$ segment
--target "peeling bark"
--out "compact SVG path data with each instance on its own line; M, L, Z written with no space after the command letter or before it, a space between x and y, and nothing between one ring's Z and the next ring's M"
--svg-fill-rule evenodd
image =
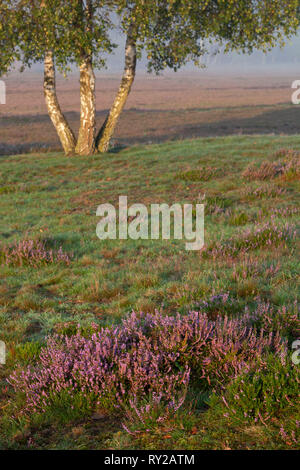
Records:
M102 127L97 136L96 143L99 152L103 153L108 151L110 141L113 135L120 116L125 105L133 83L135 78L137 57L136 52L136 44L129 30L127 37L125 51L125 64L124 71L119 89L112 107Z
M89 58L83 60L80 66L80 100L81 104L80 121L80 126L77 144L76 147L76 153L82 155L89 155L94 153L96 148L95 141L96 112L95 105L95 77L91 59Z
M75 137L65 117L62 112L57 98L56 89L55 68L54 64L53 53L49 51L46 53L44 63L44 95L49 115L56 130L64 150L67 155L71 155L74 154L75 146L76 142Z

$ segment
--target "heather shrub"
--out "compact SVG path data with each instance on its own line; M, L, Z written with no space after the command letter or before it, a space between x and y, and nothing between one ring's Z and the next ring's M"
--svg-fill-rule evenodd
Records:
M265 362L263 362L256 368L246 374L242 374L227 387L226 392L222 397L223 404L222 409L225 417L230 418L231 421L239 423L243 422L256 423L260 421L264 424L273 417L278 415L286 409L296 409L300 405L299 396L299 369L291 361L289 357L284 358L269 356ZM213 398L211 404L212 405L217 398Z
M290 447L291 446L296 444L297 446L297 451L299 447L300 437L300 413L298 410L295 415L289 417L289 419L284 421L281 425L279 431L279 436L280 440L282 440L284 444Z
M300 209L298 208L300 207L275 207L277 208L272 208L272 212L273 216L276 216L285 218L292 217L299 214Z
M226 210L232 206L234 202L232 199L219 196L209 196L205 198L205 212L207 215L212 214L218 214L226 212Z
M282 164L279 162L274 162L264 161L258 166L252 162L243 172L243 177L249 180L266 180L275 178L282 174Z
M270 332L275 331L279 332L281 336L287 338L292 341L294 339L300 337L300 310L298 302L296 300L294 303L286 306L276 307L269 303L259 302L255 310L250 313L248 311L249 318L249 322L260 331Z
M268 279L272 278L278 274L280 270L280 265L277 261L272 263L266 262L262 263L260 259L256 257L250 255L246 256L240 261L242 262L238 264L235 262L233 266L232 278L235 282L239 283L248 280L257 280L260 278L266 277Z
M277 276L280 271L280 264L277 262L271 263L267 261L263 262L259 261L258 257L245 254L242 258L239 263L235 260L231 261L234 263L231 277L234 282L233 291L236 292L237 298L255 297L256 299L260 297L269 297L269 290L268 286L271 280Z
M63 263L68 264L70 263L71 255L64 252L61 246L58 250L54 249L48 249L45 242L41 240L34 240L26 239L21 241L13 243L7 246L4 245L0 246L0 264L10 266L19 266L28 265L36 267L42 264Z
M274 155L272 155L273 160L281 160L285 159L288 155L293 155L298 154L298 151L295 150L290 148L281 148L275 152Z
M267 180L276 178L280 177L281 179L286 180L298 179L300 176L300 152L296 151L292 149L280 149L274 156L275 159L281 159L277 161L264 161L258 166L252 163L247 167L243 173L243 177L249 180Z
M213 243L202 250L202 256L207 257L211 256L215 257L218 256L236 256L241 253L245 254L250 251L268 247L275 247L294 239L296 236L296 232L295 227L290 225L287 223L283 225L278 223L272 217L271 221L263 224L257 224L254 228L250 227L246 231L242 232L237 236L232 237L227 240Z
M265 186L261 186L257 188L248 187L242 190L242 196L246 198L248 200L252 200L270 198L276 198L286 194L286 190L283 188L276 186L271 186L269 185Z
M195 310L199 310L206 313L209 319L215 319L219 317L229 315L227 316L232 316L233 314L241 311L241 306L237 299L233 299L228 293L220 293L211 296L205 300L201 300L200 302L195 302L193 306Z
M262 218L270 216L287 219L288 218L293 217L299 214L299 207L295 206L288 206L278 207L276 204L276 207L264 207L259 209L257 216L257 218L262 219Z
M206 313L192 312L185 316L164 316L159 311L154 314L131 314L120 326L102 329L88 338L82 336L80 332L71 337L59 335L49 336L46 347L42 349L37 365L17 370L10 376L9 382L17 392L25 393L27 411L45 411L64 396L63 403L69 395L71 404L74 394L80 394L81 400L85 397L89 407L104 407L128 413L128 407L136 413L135 408L143 414L145 400L155 401L158 408L173 412L178 410L183 403L188 386L196 384L203 389L208 388L223 389L228 381L249 370L262 361L264 356L270 352L285 355L285 347L278 334L258 332L249 324L248 316L238 319L218 318L214 321L210 321Z
M283 164L284 168L281 178L284 180L288 181L293 180L299 180L300 178L300 152L290 149L285 153L284 162Z
M166 407L163 403L160 396L153 396L138 404L133 400L129 398L129 406L125 407L126 423L123 423L123 427L129 434L136 435L142 431L147 432L155 432L158 425L167 425L169 429L170 421L178 421L179 415L181 427L183 420L187 420L187 414L189 419L191 413L188 413L186 409L182 410L181 409L186 397L185 391L180 397L176 397L170 405Z

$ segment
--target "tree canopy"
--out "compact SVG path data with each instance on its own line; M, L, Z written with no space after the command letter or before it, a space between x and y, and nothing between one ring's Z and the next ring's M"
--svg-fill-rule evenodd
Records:
M98 148L102 151L106 150L133 83L136 71L136 63L143 53L146 57L148 71L159 72L167 68L177 70L189 61L199 65L206 46L210 43L216 44L228 51L237 50L245 53L258 49L266 51L294 34L298 26L299 0L93 0L70 0L66 2L62 0L1 0L0 5L0 73L6 73L17 59L25 67L37 62L47 61L46 73L53 75L50 81L46 79L47 84L51 82L52 94L55 94L54 63L64 72L68 72L70 65L74 64L80 68L81 100L81 125L76 149L80 153L94 153L96 140L94 99L95 91L94 69L100 69L105 65L108 55L112 53L116 45L112 39L112 32L126 35L125 66L120 88L113 104L111 112L98 135L97 142ZM110 128L106 135L106 140L101 146L100 142L105 132L105 126ZM55 108L53 100L50 107L48 94L48 108L50 116ZM57 129L65 127L51 117ZM71 154L76 150L69 148Z

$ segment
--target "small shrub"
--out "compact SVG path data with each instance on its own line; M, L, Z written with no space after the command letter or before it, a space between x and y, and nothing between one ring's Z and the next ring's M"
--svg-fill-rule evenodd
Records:
M298 208L300 207L295 207L291 206L293 207L279 207L273 208L271 209L273 217L274 216L281 217L286 219L286 218L295 216L295 215L299 214L300 209ZM264 215L269 215L269 214L268 210L267 213Z
M137 276L135 282L136 287L145 288L153 287L159 284L159 280L157 276L155 275L149 275L151 274L147 275Z
M246 280L258 279L262 274L262 270L264 270L266 266L262 266L259 259L251 256L246 256L241 262L240 264L234 263L232 275L233 280L238 283L242 282Z
M142 431L147 432L155 431L158 425L169 422L175 417L176 413L182 406L186 397L186 391L184 391L179 398L177 397L166 407L162 399L162 395L155 396L155 395L141 403L136 403L134 399L129 399L129 405L126 409L126 426L123 422L123 428L130 434L136 435Z
M32 342L28 342L21 344L17 345L15 351L15 360L17 363L21 363L25 365L37 361L38 358L42 347L42 343L35 341L30 341Z
M241 298L245 298L257 296L259 294L261 286L261 283L253 279L247 279L238 283L236 290L237 296Z
M277 162L273 162L263 161L259 167L253 163L249 165L243 173L242 176L247 179L251 181L252 180L267 180L275 178L282 174L282 164Z
M216 242L206 247L202 251L202 256L207 257L211 256L215 257L220 256L236 256L242 253L244 254L252 250L262 249L261 248L278 246L283 243L285 243L296 238L296 231L294 226L291 226L287 223L283 225L276 223L274 219L272 218L271 222L267 222L263 224L258 224L252 228L252 227L243 232L238 236L232 237L227 240L220 242Z
M0 246L0 264L10 266L20 266L27 265L36 267L42 264L62 263L66 264L70 264L71 255L64 252L61 246L58 250L52 249L47 249L45 241L25 239L7 246L4 245Z
M268 198L276 198L286 194L286 190L283 188L276 186L271 186L267 185L269 186L261 186L255 189L250 187L249 188L245 188L242 192L242 196L246 198L248 200L263 199Z
M24 290L20 289L15 298L13 303L14 307L16 307L20 310L27 312L32 311L30 310L36 311L40 311L42 308L43 300L35 291L29 290Z
M249 180L267 180L277 178L279 177L284 180L288 180L299 179L300 175L300 152L296 151L292 149L281 149L275 154L274 159L281 159L274 162L267 161L263 161L258 167L254 164L250 164L243 173L243 177Z
M262 330L266 332L278 331L282 337L286 337L291 341L296 338L300 337L300 310L298 302L296 300L294 303L286 306L282 306L277 308L269 303L260 302L252 313L246 310L249 316L249 322L260 331Z
M256 369L242 375L236 379L230 384L222 398L224 405L224 415L234 422L243 422L256 423L260 421L264 424L273 417L288 408L294 407L295 409L300 405L299 396L299 388L300 382L298 368L287 358L282 358L271 356Z
M93 302L104 302L114 298L120 296L122 289L119 287L114 287L107 284L107 283L100 280L95 275L90 285L87 286L86 290L81 294L81 298L86 301Z
M300 439L300 427L299 412L298 414L298 419L294 416L292 416L289 420L285 420L281 425L279 431L279 435L280 439L284 442L284 444L290 447L291 446L296 444L297 446L296 448L298 451Z
M55 393L50 393L49 406L45 412L47 414L53 419L54 418L58 419L61 423L65 423L77 421L85 419L92 414L95 408L95 403L98 399L92 392L87 394L77 390L69 391L71 390L62 390L59 394Z
M80 332L71 337L58 335L49 338L46 346L42 349L38 364L17 370L9 377L9 383L19 392L26 394L27 411L45 411L60 399L62 393L65 401L69 394L71 402L74 394L80 393L81 399L85 396L89 407L92 399L94 406L105 406L123 412L129 407L138 409L147 400L156 398L158 405L169 409L176 410L182 405L189 383L222 389L226 383L244 371L248 371L263 359L264 355L271 351L285 355L285 347L278 334L256 334L256 330L248 325L249 319L247 315L240 319L217 318L214 322L209 320L207 314L194 312L186 316L164 316L159 311L154 314L133 314L122 322L120 326L102 329L86 339Z
M213 319L214 320L222 316L231 315L235 313L240 310L240 304L230 297L229 293L222 293L216 294L211 296L205 300L203 300L194 304L194 308L204 312L208 315L209 319Z
M204 200L205 206L205 212L207 215L211 214L215 214L224 213L227 209L233 205L233 200L231 199L218 196L209 196Z

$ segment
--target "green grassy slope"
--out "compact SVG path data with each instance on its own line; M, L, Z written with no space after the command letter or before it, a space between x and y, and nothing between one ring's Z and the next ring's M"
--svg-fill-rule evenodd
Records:
M117 322L132 310L151 312L162 306L166 313L184 313L197 308L200 302L220 293L228 293L232 302L225 312L237 316L247 307L252 311L259 301L269 302L275 309L290 305L296 300L299 277L299 261L297 257L297 242L293 240L251 250L246 257L223 255L202 257L201 253L185 251L183 241L142 241L122 240L100 241L96 235L96 207L107 202L117 205L119 195L127 195L129 203L196 203L201 200L206 203L206 245L233 237L242 237L242 232L269 221L274 214L276 223L288 222L299 227L299 181L295 178L249 181L241 175L250 162L272 161L276 151L282 148L300 149L300 137L256 136L237 136L233 137L203 139L126 149L102 156L67 158L60 154L40 154L0 157L0 257L4 246L25 238L44 240L49 248L62 248L66 253L74 253L70 264L56 263L36 266L0 266L0 340L6 341L9 352L7 366L0 368L0 408L3 412L0 439L3 447L102 448L251 448L292 447L294 442L279 436L280 419L267 428L262 425L238 428L222 421L213 410L193 410L171 424L159 427L156 432L133 438L121 430L113 418L104 423L87 419L79 423L70 423L63 439L64 428L51 422L30 424L26 421L10 421L6 403L12 392L6 388L4 379L20 360L19 345L31 341L42 342L47 334L72 325L96 323L108 325ZM219 307L211 313L213 319L219 312Z

